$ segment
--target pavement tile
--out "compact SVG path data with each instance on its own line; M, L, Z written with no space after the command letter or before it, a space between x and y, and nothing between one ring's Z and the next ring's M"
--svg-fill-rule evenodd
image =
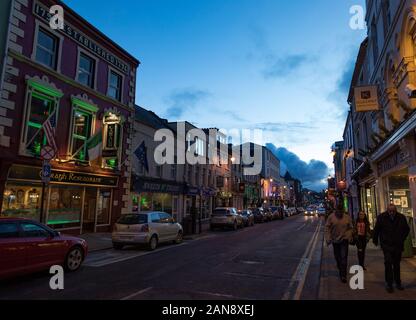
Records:
M406 291L396 291L392 294L387 293L385 289L384 278L384 261L382 251L371 244L367 247L366 264L367 270L365 273L365 290L354 290L350 289L349 285L341 283L339 279L338 272L333 255L333 249L324 244L322 257L319 299L324 300L411 300L416 299L416 258L403 259L401 266L403 287L404 285ZM356 247L350 246L349 255L349 266L358 264L357 251Z

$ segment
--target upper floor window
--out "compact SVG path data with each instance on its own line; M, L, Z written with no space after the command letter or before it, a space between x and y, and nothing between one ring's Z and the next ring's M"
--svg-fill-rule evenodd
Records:
M94 88L95 82L95 60L83 53L80 53L79 61L78 74L78 81L83 84L91 88Z
M37 39L36 52L36 61L53 69L56 69L57 65L58 45L58 39L54 36L43 29L39 28Z
M371 25L371 35L373 51L374 65L374 67L377 63L378 58L379 56L378 37L377 31L377 27L375 19L373 19L373 21Z
M116 100L121 101L122 85L122 76L113 71L110 71L109 81L108 92L108 96L109 96Z
M122 139L122 134L121 117L118 115L111 112L105 115L103 121L104 125L103 156L103 167L110 169L115 169L120 165L121 149L120 147Z
M22 149L21 150L24 154L39 157L42 147L48 144L48 140L44 128L47 120L54 131L56 127L59 100L62 96L61 92L55 88L50 87L45 84L30 79L28 82L28 94L24 122L24 129L21 142Z

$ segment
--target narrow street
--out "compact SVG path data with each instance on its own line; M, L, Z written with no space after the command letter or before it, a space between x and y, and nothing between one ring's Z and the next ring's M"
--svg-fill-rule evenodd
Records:
M171 300L194 299L198 300L259 299L265 300L298 299L317 299L319 292L319 279L323 229L319 218L299 216L293 216L282 221L260 224L236 232L228 231L219 231L211 232L197 240L187 241L180 245L166 245L151 253L135 248L127 248L120 252L109 250L94 252L89 255L83 267L79 272L65 275L65 289L60 292L49 289L49 275L44 273L8 281L0 285L0 299L71 299L92 300L96 299L137 300Z

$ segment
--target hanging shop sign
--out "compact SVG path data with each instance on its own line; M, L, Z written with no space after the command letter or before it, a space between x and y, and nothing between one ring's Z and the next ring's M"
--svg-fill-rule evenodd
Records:
M58 170L50 170L50 182L53 183L71 184L82 185L99 186L112 187L118 187L118 177L96 175L85 173L64 171ZM10 168L8 176L8 180L27 181L37 181L41 182L43 177L42 168L27 166L21 166L15 165Z
M118 69L128 74L130 70L129 66L119 58L114 55L99 45L94 41L78 30L65 22L64 27L61 31L70 38L93 53L100 57ZM42 19L49 24L50 20L52 16L47 8L36 2L35 3L33 9L35 15Z
M355 87L354 91L355 103L355 108L356 112L362 112L375 111L379 110L378 91L378 90L377 86L364 86L360 87Z

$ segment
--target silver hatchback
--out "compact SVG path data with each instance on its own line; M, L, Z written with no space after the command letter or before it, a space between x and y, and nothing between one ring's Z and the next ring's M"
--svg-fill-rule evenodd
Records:
M236 208L225 207L223 208L217 208L213 211L210 226L212 230L216 228L230 228L236 230L244 227L244 221L242 216L237 212Z
M172 241L178 244L183 241L183 229L181 225L175 222L171 215L163 212L143 212L139 213L135 213L122 215L115 225L112 237L113 246L116 250L120 250L127 245L135 245L146 244L150 250L155 250L159 243Z

